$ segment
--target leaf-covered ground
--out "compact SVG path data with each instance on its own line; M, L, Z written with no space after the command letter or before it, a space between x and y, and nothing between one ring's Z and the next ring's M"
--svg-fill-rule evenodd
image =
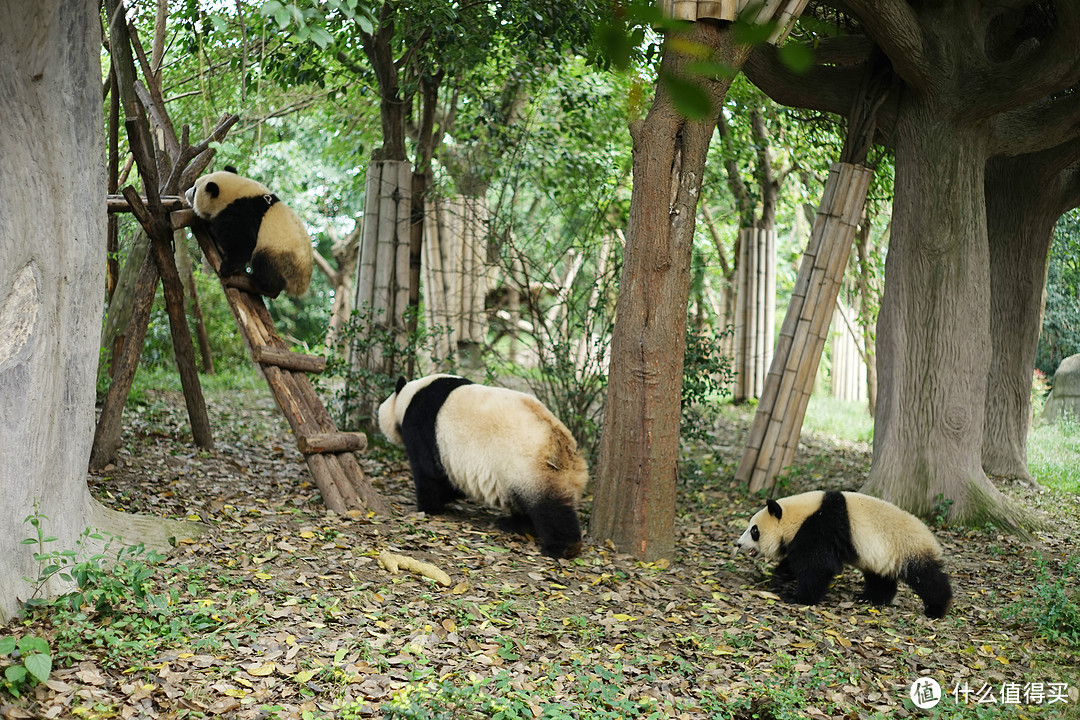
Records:
M16 700L0 691L0 717L238 718L407 717L484 718L760 717L856 718L922 716L907 697L913 681L924 676L938 680L944 696L934 712L946 717L1079 717L1077 581L1078 498L1007 483L1002 489L1046 516L1049 529L1031 543L991 530L935 530L947 554L956 600L947 619L932 622L921 615L919 599L903 585L893 606L876 609L859 602L860 575L849 568L819 607L783 604L768 589L768 567L731 551L756 505L730 483L750 416L732 410L719 422L712 448L693 451L682 468L676 559L647 565L592 541L574 562L544 558L532 541L497 531L494 513L463 503L457 516L429 517L414 513L408 466L399 454L373 447L361 463L397 511L393 518L341 517L326 512L283 420L264 391L230 391L209 398L218 447L205 453L191 447L181 397L164 393L125 415L126 447L116 468L89 478L93 493L105 504L125 511L201 520L210 527L204 536L183 542L159 566L148 587L154 610L145 616L129 609L33 616L0 630L0 635L38 634L49 640L57 663L49 680ZM868 447L807 437L786 490L859 487L869 467ZM376 562L382 550L433 563L452 577L448 588L410 572L391 575Z

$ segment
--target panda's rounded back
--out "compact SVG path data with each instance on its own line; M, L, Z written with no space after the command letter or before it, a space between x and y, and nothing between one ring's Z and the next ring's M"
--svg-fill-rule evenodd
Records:
M907 559L913 557L929 557L940 559L943 554L940 544L923 521L904 510L882 499L855 492L843 492L847 506L853 543L861 565L880 574L897 573Z
M538 493L552 493L575 502L579 500L588 478L587 466L572 435L562 422L534 396L506 388L470 384L454 389L436 420L436 436L443 464L451 477L468 485L463 489L496 506L505 506L510 492L531 496Z

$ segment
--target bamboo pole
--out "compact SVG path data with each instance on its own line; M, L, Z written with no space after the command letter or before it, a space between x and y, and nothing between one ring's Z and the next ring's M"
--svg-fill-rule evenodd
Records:
M751 492L770 487L776 476L792 462L796 451L802 422L810 395L852 242L872 175L871 171L861 166L835 163L831 169L808 245L758 408L752 425L745 452L736 473L737 480L749 483Z

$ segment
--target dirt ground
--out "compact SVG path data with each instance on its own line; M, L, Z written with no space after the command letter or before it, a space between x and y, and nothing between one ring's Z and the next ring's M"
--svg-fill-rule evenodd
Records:
M1046 518L1048 529L1029 542L991 530L934 529L945 550L956 601L941 622L924 618L918 598L903 585L893 606L877 609L859 602L860 577L850 568L816 607L789 606L768 590L768 565L732 554L733 544L757 506L730 481L750 421L746 412L726 412L709 447L690 450L682 467L675 559L646 565L589 539L582 556L572 561L546 559L530 539L501 533L489 511L462 502L454 515L430 517L415 513L408 465L399 454L374 446L360 462L395 510L394 517L340 517L325 510L285 424L266 392L232 391L208 398L218 446L208 453L191 446L181 397L166 392L125 415L125 446L117 466L88 478L93 492L105 505L129 512L201 520L206 534L182 541L161 566L158 589L174 591L179 640L147 642L131 651L88 644L59 657L49 681L17 700L0 692L0 717L240 718L515 717L508 709L523 708L527 717L901 717L924 714L908 700L911 684L924 675L940 682L944 717L1080 717L1078 647L1046 632L1061 596L1060 579L1075 554L1080 525L1077 499L1009 482L999 487ZM786 493L818 488L858 489L869 468L869 447L811 436L805 439ZM376 560L384 550L432 563L451 577L447 587L409 572L391 575ZM44 619L9 625L5 632L57 634ZM183 627L201 617L198 633Z

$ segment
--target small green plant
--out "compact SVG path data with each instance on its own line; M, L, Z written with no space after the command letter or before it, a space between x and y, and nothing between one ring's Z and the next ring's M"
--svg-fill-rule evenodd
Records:
M681 433L684 439L706 442L710 439L710 432L714 427L720 399L734 377L729 358L718 352L722 339L732 331L730 327L722 332L714 333L709 330L696 331L691 328L687 331L681 391L682 410Z
M944 527L947 521L951 508L955 501L950 498L945 498L943 494L939 493L936 498L936 502L934 507L931 512L931 520L933 525L937 527Z
M1046 559L1036 556L1038 572L1037 580L1025 602L1009 605L1004 612L1006 618L1033 624L1039 634L1052 642L1080 646L1080 595L1075 588L1080 576L1080 558L1070 558L1059 571L1052 569Z
M17 639L11 636L0 637L0 661L6 660L9 664L4 668L2 686L11 696L18 697L35 682L40 683L46 682L52 670L52 657L50 648L46 640L34 635L28 635Z

